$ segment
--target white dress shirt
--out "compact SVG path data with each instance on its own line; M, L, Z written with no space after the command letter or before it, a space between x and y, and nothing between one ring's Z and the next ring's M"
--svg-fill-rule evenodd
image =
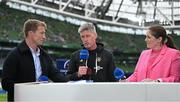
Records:
M37 82L42 73L42 71L39 55L40 57L40 50L38 47L37 51L34 51L31 47L30 49L33 57L35 69L36 75L36 80Z

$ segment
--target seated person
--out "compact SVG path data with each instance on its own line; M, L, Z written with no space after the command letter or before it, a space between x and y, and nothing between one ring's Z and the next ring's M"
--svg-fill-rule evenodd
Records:
M35 19L28 19L24 24L24 29L23 27L24 33L24 35L25 39L14 49L9 53L3 65L2 79L1 84L2 84L2 88L8 92L8 101L14 101L14 84L17 83L33 82L38 81L41 76L46 76L51 80L55 82L66 82L69 80L61 74L59 70L54 67L52 60L46 51L45 51L40 47L46 39L45 30L46 30L46 26L45 22L40 21Z
M113 72L115 68L114 63L113 57L111 53L104 49L103 44L99 43L96 42L97 36L96 30L94 25L91 23L86 23L82 25L81 25L78 31L80 33L80 37L82 41L83 45L83 49L85 49L89 55L89 58L86 60L85 65L81 65L81 63L80 54L82 50L79 50L73 53L71 57L68 70L67 75L69 79L74 81L77 80L91 80L95 82L112 82L116 81L113 75Z
M136 66L134 73L128 78L124 81L133 82L179 82L180 80L180 51L176 49L171 37L166 34L166 30L161 26L151 26L148 30L147 32L145 41L149 49L142 52Z

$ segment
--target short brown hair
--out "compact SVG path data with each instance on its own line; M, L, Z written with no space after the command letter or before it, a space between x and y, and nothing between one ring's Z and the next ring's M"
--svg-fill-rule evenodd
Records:
M35 32L37 30L38 26L44 26L46 29L46 23L42 21L34 19L28 19L24 24L23 28L24 36L27 37L28 32L31 31Z

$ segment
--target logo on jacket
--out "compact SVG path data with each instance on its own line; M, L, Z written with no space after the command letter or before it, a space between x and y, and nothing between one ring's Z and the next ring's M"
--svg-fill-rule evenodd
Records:
M100 70L104 68L100 66L96 66L96 67L93 68L96 70L96 73Z
M101 57L97 57L97 62L101 62Z

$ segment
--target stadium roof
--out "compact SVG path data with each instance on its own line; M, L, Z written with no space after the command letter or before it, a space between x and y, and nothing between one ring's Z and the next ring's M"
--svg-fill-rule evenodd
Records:
M19 9L30 12L46 16L49 16L56 19L69 21L79 25L85 21L90 21L96 23L99 28L108 30L118 30L123 31L124 28L128 29L128 32L133 33L132 29L133 30L136 29L136 31L134 32L144 33L143 29L150 25L155 24L159 24L164 26L168 29L172 29L179 33L180 35L179 27L180 29L180 0L8 0L6 4L13 8ZM122 28L116 28L117 26ZM107 27L110 26L112 27ZM114 27L113 29L111 28Z

